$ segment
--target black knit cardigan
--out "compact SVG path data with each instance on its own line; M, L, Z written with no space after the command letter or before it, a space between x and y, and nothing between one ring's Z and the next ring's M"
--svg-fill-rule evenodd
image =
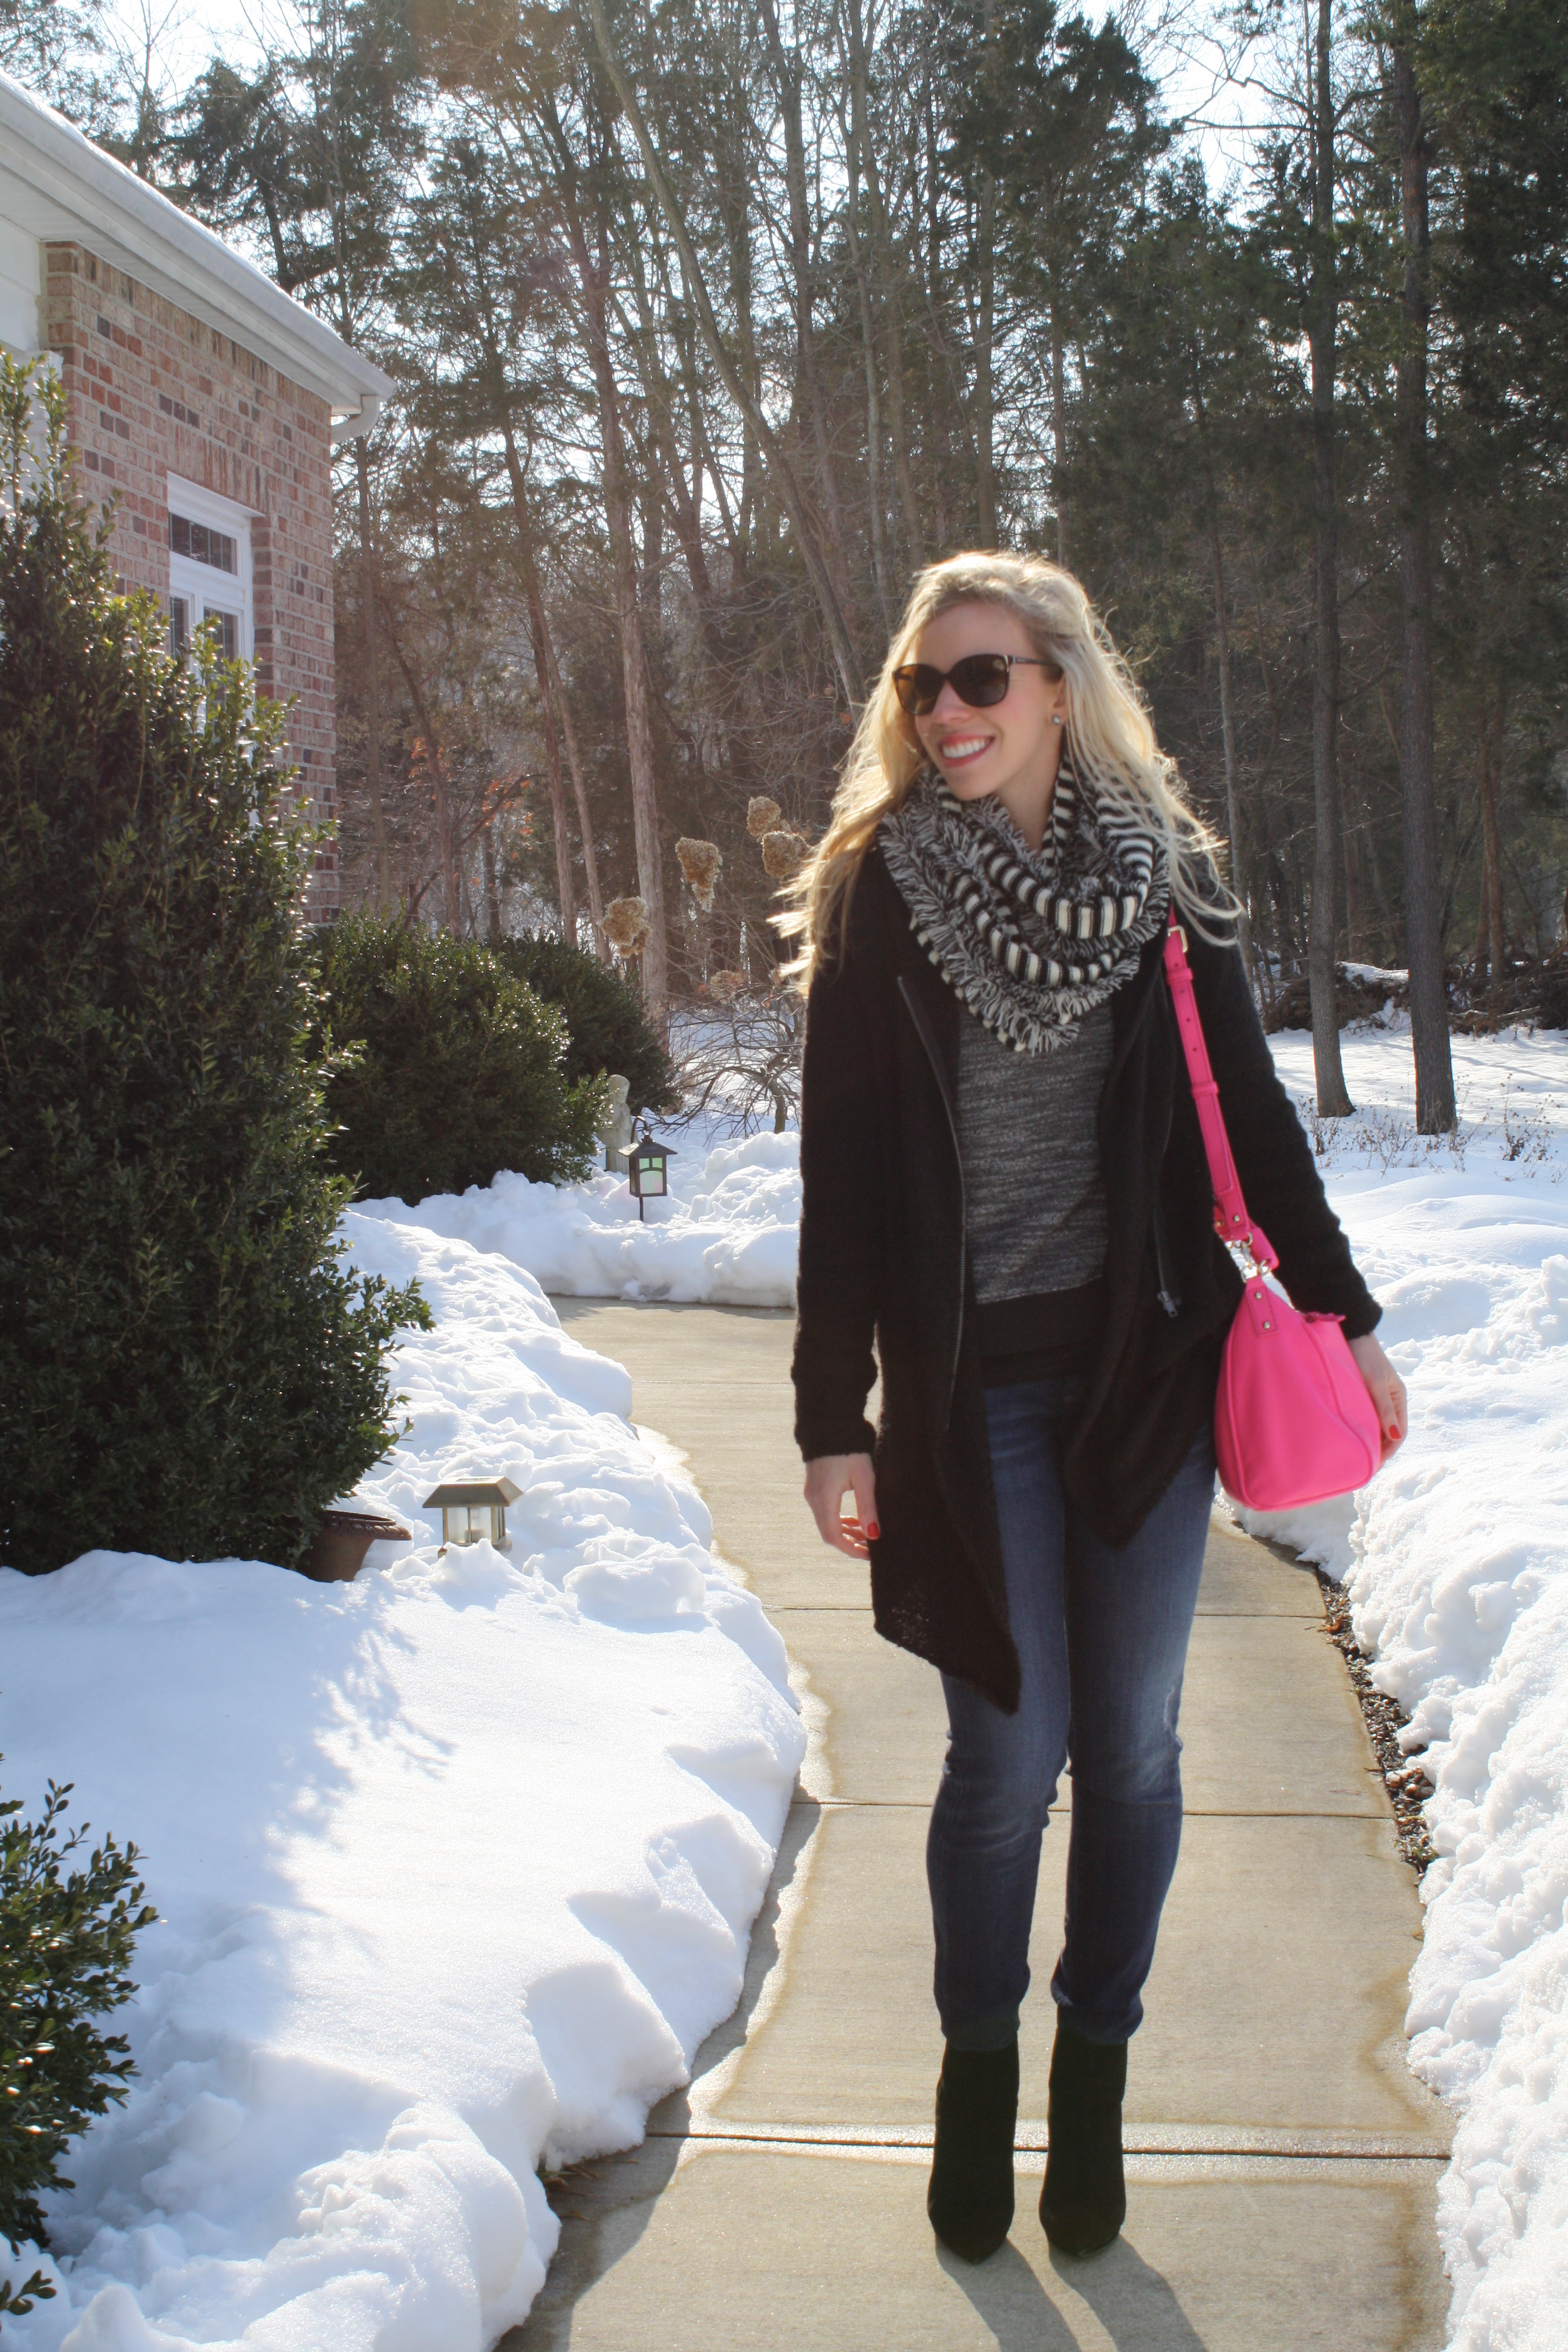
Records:
M855 885L841 956L815 973L808 1001L802 1123L803 1205L794 1371L797 1440L805 1458L869 1451L876 1461L879 1537L870 1549L874 1621L884 1636L973 1685L1008 1712L1017 1706L1018 1663L1008 1627L964 1231L964 1202L956 1116L960 1002L913 938L907 910L874 847ZM1064 1465L1068 1496L1103 1539L1126 1542L1155 1507L1213 1411L1221 1347L1243 1286L1215 1233L1205 1156L1156 938L1112 999L1115 1045L1097 1118L1110 1230L1103 1329ZM1372 1331L1381 1313L1354 1266L1296 1115L1273 1067L1238 950L1192 937L1189 962L1243 1192L1279 1255L1279 1276L1298 1307L1342 1315L1348 1338ZM879 1364L883 1386L879 1430L864 1415Z

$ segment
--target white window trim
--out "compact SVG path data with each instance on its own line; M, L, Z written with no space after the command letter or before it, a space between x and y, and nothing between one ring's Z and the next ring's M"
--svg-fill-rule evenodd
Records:
M219 530L237 541L237 572L230 574L168 550L170 597L184 597L192 607L191 627L194 632L208 612L232 613L237 621L237 649L241 659L254 658L254 606L250 509L171 473L165 479L168 512Z

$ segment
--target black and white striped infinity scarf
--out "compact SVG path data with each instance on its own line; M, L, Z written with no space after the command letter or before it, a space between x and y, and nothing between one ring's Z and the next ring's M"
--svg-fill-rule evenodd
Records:
M1072 771L1064 749L1046 843L1032 854L1005 811L993 797L968 804L958 800L933 768L923 771L902 806L880 823L878 843L921 945L960 998L1003 1042L1020 1053L1038 1054L1070 1041L1082 1016L1108 999L1135 970L1142 947L1164 927L1169 893L1164 856L1153 835L1099 803Z

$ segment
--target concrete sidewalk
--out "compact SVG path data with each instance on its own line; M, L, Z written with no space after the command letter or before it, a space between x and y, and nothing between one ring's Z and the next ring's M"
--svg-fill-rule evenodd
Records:
M872 1633L863 1570L821 1546L801 1500L787 1375L793 1318L764 1312L559 1300L565 1328L632 1371L636 1417L684 1449L714 1516L716 1543L760 1593L805 1683L814 1736L737 2012L700 2052L691 2088L655 2108L644 2147L572 2178L561 2248L528 2323L504 2339L508 2352L946 2352L994 2345L1020 2352L1399 2352L1442 2346L1447 2296L1432 2222L1447 2124L1405 2068L1401 2024L1420 1910L1343 1664L1322 1636L1316 1579L1215 1522L1185 1686L1184 1844L1128 2081L1129 2223L1115 2247L1085 2263L1052 2256L1035 2214L1054 2012L1046 1989L1060 1939L1066 1818L1047 1833L1024 2036L1017 2217L1007 2246L976 2269L937 2250L923 2212L933 2089L942 2047L932 2004L922 1841L945 1735L937 1676Z

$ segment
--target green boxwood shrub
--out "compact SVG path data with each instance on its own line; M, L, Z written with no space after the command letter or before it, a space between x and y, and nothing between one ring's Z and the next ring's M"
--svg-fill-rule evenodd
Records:
M667 1053L632 987L619 972L580 948L548 937L511 937L491 943L510 970L564 1013L569 1034L567 1076L576 1079L602 1072L624 1075L629 1081L628 1106L634 1111L675 1109L678 1101L673 1071Z
M22 2242L45 2242L38 2191L73 2186L58 2168L68 2142L113 2102L123 2102L133 2068L123 2036L105 2036L97 2021L127 2001L135 1989L126 1973L136 1935L155 1918L137 1874L138 1850L106 1838L76 1870L66 1867L85 1843L87 1822L61 1840L58 1827L71 1790L50 1783L42 1819L21 1822L19 1801L0 1801L0 2234L16 2253ZM0 2278L0 2312L26 2313L31 2297L51 2296L55 2291L37 2271L18 2287Z
M329 1085L328 1106L338 1126L332 1147L336 1163L372 1198L396 1196L414 1205L427 1195L489 1184L502 1169L550 1182L576 1181L589 1170L605 1096L601 1080L568 1074L568 1024L489 947L373 914L343 917L322 939L322 974L334 1042L346 1050Z
M195 664L176 665L165 649L165 623L151 597L116 595L109 551L71 496L63 444L64 394L44 381L49 456L33 468L27 374L4 358L0 373L0 1562L42 1573L96 1546L195 1559L232 1554L296 1562L325 1503L347 1490L395 1443L399 1426L386 1366L396 1329L428 1316L417 1296L348 1272L335 1232L352 1189L326 1163L321 1069L307 1057L314 959L300 911L317 835L296 811L279 758L283 717L203 639Z

